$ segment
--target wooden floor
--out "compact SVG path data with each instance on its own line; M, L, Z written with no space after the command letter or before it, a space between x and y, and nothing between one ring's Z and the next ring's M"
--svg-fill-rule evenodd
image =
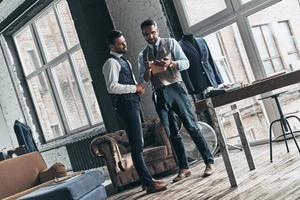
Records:
M184 200L219 199L231 200L248 199L267 199L271 200L278 199L290 200L295 199L300 199L300 156L293 141L289 140L290 153L286 153L285 143L273 143L273 164L269 160L269 145L264 145L252 147L252 151L257 170L250 171L247 164L244 153L238 150L234 150L230 151L230 155L236 175L239 186L231 189L223 161L221 157L216 158L215 162L216 168L216 173L209 177L203 178L202 175L205 165L201 162L194 163L191 168L192 172L192 176L187 178L182 181L176 183L172 183L172 179L176 174L169 175L163 178L168 184L168 190L153 194L147 194L142 190L140 185L132 187L109 197L110 200L132 200L136 199L147 200L175 200L180 199ZM300 144L300 137L297 142Z

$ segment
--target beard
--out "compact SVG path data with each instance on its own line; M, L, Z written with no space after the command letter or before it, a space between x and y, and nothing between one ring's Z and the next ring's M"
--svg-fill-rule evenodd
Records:
M127 52L127 48L122 48L124 49L118 49L116 52L120 54L123 54Z

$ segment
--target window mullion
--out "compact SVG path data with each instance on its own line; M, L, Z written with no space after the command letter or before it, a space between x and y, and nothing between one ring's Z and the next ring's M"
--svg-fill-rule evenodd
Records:
M58 108L58 112L60 116L62 121L63 121L63 125L66 131L66 133L70 133L71 131L66 115L65 109L60 99L60 96L57 87L56 88L54 77L51 71L52 66L51 68L50 66L47 70L46 68L46 73L49 78L50 83L51 91L53 94L55 98L55 102L57 105L59 109Z
M66 40L64 31L61 24L62 23L59 16L58 17L57 7L56 9L56 5L57 4L53 5L53 8L56 20L57 20L59 29L62 36L63 42L65 46L65 47L68 51L68 49L67 41Z
M68 55L70 64L72 72L73 72L76 83L78 85L80 97L81 101L83 102L85 114L87 117L89 125L92 126L91 113L89 109L89 108L88 104L86 100L86 96L83 91L84 91L84 87L81 81L79 80L80 76L79 72L73 61L69 53Z
M244 16L238 15L237 21L237 25L239 29L241 36L243 42L245 46L245 50L247 53L249 60L253 73L255 79L260 79L266 77L266 74L264 70L262 61L261 61L259 53L257 48L255 44L256 44L251 30L251 27L247 19L248 18Z
M240 10L241 4L240 0L227 0L225 1L230 1L231 4L233 9L233 12L239 10Z
M38 49L39 55L41 62L42 65L46 65L44 64L47 63L45 52L43 48L42 42L39 36L38 37L38 32L35 22L35 20L30 26L33 36L37 49Z

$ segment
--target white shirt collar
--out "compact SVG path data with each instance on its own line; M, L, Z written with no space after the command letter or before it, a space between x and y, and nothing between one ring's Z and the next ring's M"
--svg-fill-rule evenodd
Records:
M124 55L122 54L120 54L113 51L110 51L110 54L117 57L118 58L122 58L120 57Z

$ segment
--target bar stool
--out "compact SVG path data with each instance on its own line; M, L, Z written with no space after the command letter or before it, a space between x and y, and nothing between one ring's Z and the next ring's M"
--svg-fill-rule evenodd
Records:
M258 99L259 100L270 98L274 99L279 113L279 117L281 118L275 120L271 122L269 129L269 133L270 133L269 137L270 149L270 162L272 162L272 142L274 142L274 140L282 136L284 137L285 145L286 143L287 152L289 152L289 149L287 141L287 135L291 134L293 138L299 152L300 154L300 149L299 147L293 131L289 123L288 119L295 118L300 122L300 118L295 115L287 115L285 116L282 111L278 98L279 96L288 91L283 91L285 92L281 92L274 94ZM272 127L276 122L280 122L281 127L282 131L283 134L278 136L273 139L272 138Z

